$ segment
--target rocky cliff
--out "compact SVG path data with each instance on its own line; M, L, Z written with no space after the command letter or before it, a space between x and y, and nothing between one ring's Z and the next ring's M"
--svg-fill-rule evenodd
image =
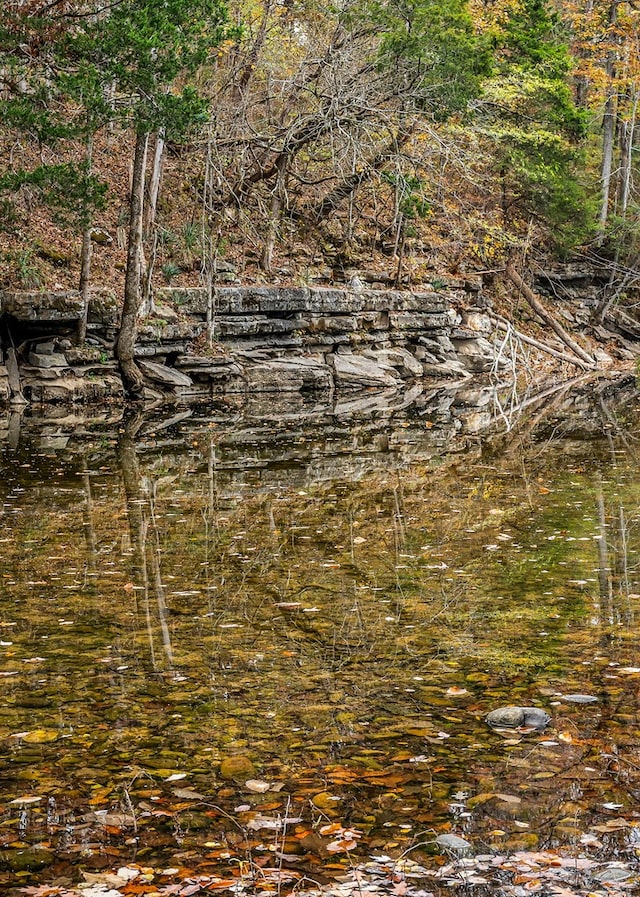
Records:
M138 361L147 381L149 397L166 393L189 400L241 393L400 387L428 376L463 378L475 373L489 371L501 364L489 317L485 311L480 280L448 278L417 292L365 289L358 283L346 289L329 288L226 286L209 291L203 288L157 289L145 317L140 320L137 348ZM75 333L83 312L81 296L74 292L7 292L0 294L0 333L3 362L0 366L0 400L37 403L121 400L122 386L112 350L119 320L119 303L107 289L92 293L88 314L88 344L75 346Z

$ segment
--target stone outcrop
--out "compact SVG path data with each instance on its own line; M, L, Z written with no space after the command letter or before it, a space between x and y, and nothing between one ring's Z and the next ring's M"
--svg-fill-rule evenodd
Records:
M186 399L252 392L307 392L362 389L405 389L408 383L435 376L462 378L497 367L491 321L484 311L479 280L451 280L434 288L413 292L392 290L252 286L220 286L212 291L202 288L162 288L155 290L151 313L140 321L136 353L151 395L168 392ZM87 347L74 346L75 329L84 309L77 293L0 293L0 316L21 349L18 359L20 384L11 383L7 368L0 364L0 401L17 400L19 393L31 402L121 399L122 389L112 351L119 320L119 302L107 289L92 294L88 312Z

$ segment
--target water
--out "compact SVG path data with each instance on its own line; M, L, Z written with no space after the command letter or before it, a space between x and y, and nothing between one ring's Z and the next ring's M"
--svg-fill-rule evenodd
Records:
M84 874L133 864L182 879L186 873L235 880L246 865L260 869L267 890L308 881L321 884L372 855L402 856L430 865L437 834L458 833L482 853L549 849L631 861L639 844L640 736L638 713L640 588L638 406L634 388L609 396L558 390L512 421L490 391L435 388L428 394L346 401L340 406L283 403L121 419L117 412L94 420L60 416L7 421L3 454L0 578L0 745L0 885L71 884ZM483 720L487 711L508 704L544 707L553 719L544 733L494 733ZM494 436L477 435L493 417ZM565 698L576 694L596 698L589 704Z

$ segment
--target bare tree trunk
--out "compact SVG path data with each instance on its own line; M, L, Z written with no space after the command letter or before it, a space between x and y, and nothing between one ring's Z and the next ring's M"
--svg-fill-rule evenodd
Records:
M593 365L588 365L579 359L557 350L540 341L526 335L517 330L510 321L493 314L488 315L496 322L496 326L503 330L510 332L520 341L562 361L569 363L582 369L591 369Z
M15 348L12 347L7 350L5 362L8 374L8 379L10 394L10 403L14 405L18 404L23 405L29 404L22 392L18 362Z
M632 160L632 151L636 126L637 109L639 98L637 94L633 97L630 121L620 122L620 178L617 197L618 213L624 217L628 208L631 186Z
M612 622L611 618L613 603L613 595L612 572L610 564L607 537L608 528L602 482L598 481L597 504L599 528L598 549L598 574L600 597L600 624L605 625Z
M89 304L89 292L91 281L91 265L93 250L91 235L92 230L91 226L87 226L83 232L81 254L81 267L79 287L82 300L82 315L78 323L77 334L77 344L82 347L86 341L88 312Z
M612 177L615 136L615 129L617 106L617 94L615 82L615 52L612 48L608 53L606 65L606 72L609 82L603 117L603 124L601 178L601 204L598 225L601 243L608 219ZM609 15L609 25L614 26L617 20L617 0L612 0Z
M558 336L567 347L579 358L592 369L596 367L596 363L581 346L575 342L572 338L547 310L524 281L515 269L512 263L508 263L506 269L507 276L521 293L535 312Z
M605 106L603 121L601 180L601 204L598 225L601 235L605 228L608 220L613 162L616 109L616 99L611 86Z
M97 543L94 524L93 501L89 471L87 464L86 456L83 456L82 471L85 499L83 510L83 525L85 536L87 554L88 568L91 571L95 571L96 567L97 549Z
M141 283L141 273L143 253L143 220L145 175L149 133L137 134L135 149L131 191L127 262L125 278L124 301L120 326L116 344L116 353L126 392L134 396L141 394L143 387L143 379L134 359L137 330L137 318L142 300Z
M157 208L166 152L166 147L163 131L159 131L156 136L153 162L147 192L147 200L144 219L144 230L147 236L150 234L155 224Z
M270 17L272 10L272 0L267 0L264 7L262 17L256 38L240 72L234 81L233 86L233 98L236 103L241 101L248 85L255 71L257 62L265 40Z
M397 259L397 264L396 273L394 281L394 288L398 288L402 280L402 272L405 254L406 236L404 215L400 211L398 222L394 254Z
M166 599L166 588L162 578L162 572L160 564L161 552L161 543L155 510L156 494L156 481L151 481L147 486L148 504L153 541L150 554L150 564L153 575L153 581L158 611L158 620L163 646L169 669L173 667L174 658L168 619L169 614Z
M119 463L125 494L125 501L134 566L135 585L142 590L152 669L157 670L153 630L149 599L149 577L147 559L147 536L148 530L147 505L141 486L141 477L135 444L135 438L143 421L141 416L137 415L133 418L124 419L124 429L117 443L116 454ZM136 596L135 590L131 595Z
M286 170L288 163L288 156L283 154L279 157L277 165L278 173L273 190L269 222L261 259L261 269L267 273L271 273L272 269L273 253L277 237L285 195Z
M89 299L89 292L91 281L91 267L93 248L91 236L92 228L92 222L87 220L83 229L81 255L79 287L82 300L82 315L78 323L77 332L77 342L79 346L83 346L86 340ZM88 167L88 174L91 170L93 150L93 142L90 136L87 141L86 152L86 160Z

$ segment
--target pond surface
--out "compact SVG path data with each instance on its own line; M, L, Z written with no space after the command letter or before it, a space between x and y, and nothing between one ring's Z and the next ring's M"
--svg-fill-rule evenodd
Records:
M371 397L331 406L279 404L140 417L6 419L2 453L0 555L0 885L33 893L68 893L82 877L90 895L123 892L104 870L143 869L126 893L195 893L200 888L245 891L248 868L264 892L332 886L360 864L409 858L420 868L442 868L448 852L434 840L445 833L459 835L482 857L549 851L635 870L640 842L640 503L639 400L633 386L604 397L593 385L581 391L557 390L530 403L529 414L509 417L490 391L434 389L401 402ZM488 712L503 705L540 706L553 717L545 732L492 731L483 720ZM477 435L492 417L494 436Z

